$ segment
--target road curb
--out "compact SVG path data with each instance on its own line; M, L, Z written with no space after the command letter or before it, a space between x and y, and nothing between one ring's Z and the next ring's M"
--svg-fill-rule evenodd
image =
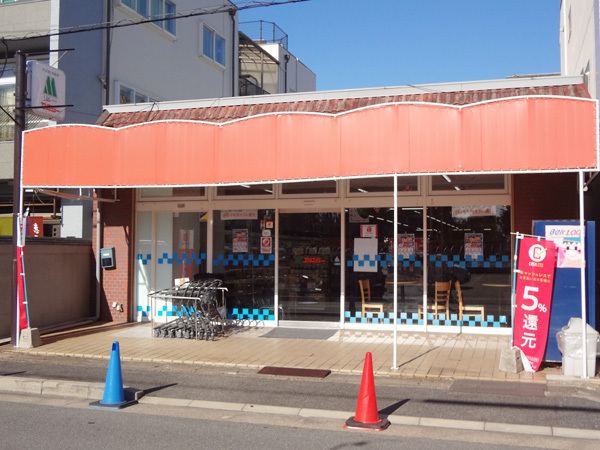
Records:
M589 439L600 440L600 430L581 429L558 427L489 422L447 419L396 415L392 414L386 417L393 424L404 426L416 426L458 429L469 431L493 432L530 435L539 435L575 439ZM287 415L321 419L345 420L353 416L354 412L346 411L328 410L267 405L209 401L144 396L144 392L130 387L124 388L125 396L137 400L142 404L197 408L251 413ZM36 395L47 395L89 399L98 399L103 397L104 384L99 383L5 376L0 376L0 392Z
M90 399L102 399L105 387L103 383L97 383L74 381L33 378L28 378L9 376L0 376L0 391L4 392L29 394L38 395L48 395ZM137 400L144 396L144 392L130 387L124 387L125 397Z

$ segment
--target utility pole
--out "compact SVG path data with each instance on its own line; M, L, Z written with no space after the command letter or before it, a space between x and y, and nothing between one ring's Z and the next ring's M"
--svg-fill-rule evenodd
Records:
M25 129L26 113L25 107L26 97L26 57L19 49L15 54L15 122L14 126L13 191L13 206L12 210L13 222L12 270L11 291L11 344L16 345L18 342L18 326L17 322L19 306L17 303L17 280L18 276L17 259L17 239L20 232L18 225L22 192L21 187L21 159L22 133Z

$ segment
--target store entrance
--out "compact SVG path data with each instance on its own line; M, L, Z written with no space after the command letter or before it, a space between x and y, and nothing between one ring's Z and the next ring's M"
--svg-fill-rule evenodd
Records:
M279 292L280 320L287 321L340 322L340 269L341 265L340 242L341 218L340 213L330 212L304 212L300 213L279 213Z

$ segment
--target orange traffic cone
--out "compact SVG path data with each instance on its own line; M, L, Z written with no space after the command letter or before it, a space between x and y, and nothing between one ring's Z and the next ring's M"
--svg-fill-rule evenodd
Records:
M345 423L344 428L380 431L385 430L390 424L389 420L380 418L378 412L374 382L372 359L371 353L367 351L363 372L355 416L348 419Z

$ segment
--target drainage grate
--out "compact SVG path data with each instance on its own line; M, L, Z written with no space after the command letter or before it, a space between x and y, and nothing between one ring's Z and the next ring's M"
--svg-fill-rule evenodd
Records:
M266 366L258 371L258 374L276 375L283 376L309 377L316 378L324 378L330 374L331 370L309 369L290 368L282 367Z

